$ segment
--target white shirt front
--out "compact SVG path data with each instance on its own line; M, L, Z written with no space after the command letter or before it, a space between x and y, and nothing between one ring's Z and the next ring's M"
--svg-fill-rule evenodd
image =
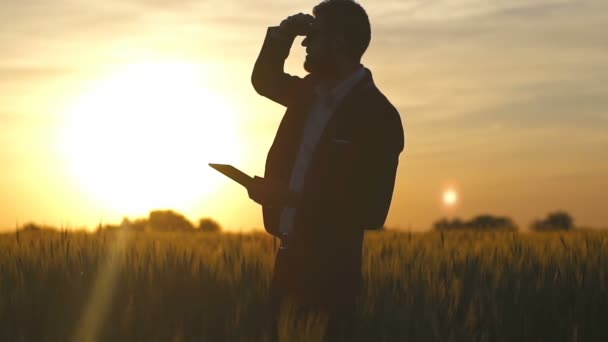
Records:
M366 73L365 67L361 66L348 77L333 88L329 89L322 84L315 88L316 97L310 109L304 128L299 148L290 179L289 187L291 191L300 194L309 168L312 157L327 123L333 114L338 104L344 97L358 82L362 80ZM286 207L282 211L279 223L279 231L285 235L289 235L293 230L296 208Z

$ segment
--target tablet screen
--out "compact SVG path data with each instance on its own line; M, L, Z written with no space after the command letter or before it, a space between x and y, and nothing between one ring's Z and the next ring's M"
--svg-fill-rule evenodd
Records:
M219 164L209 163L209 167L210 166L223 174L228 177L247 188L253 180L253 178L231 165L225 164Z

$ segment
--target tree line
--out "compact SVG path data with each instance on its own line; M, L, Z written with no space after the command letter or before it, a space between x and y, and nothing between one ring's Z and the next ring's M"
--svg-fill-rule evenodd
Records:
M486 231L500 230L509 231L515 231L519 228L511 218L503 216L497 216L486 214L475 216L468 221L457 218L451 219L443 218L437 221L433 225L433 229L444 231L469 229L467 230ZM530 224L529 229L533 231L565 231L574 229L574 220L571 215L564 211L557 211L548 214L544 219L537 219Z
M222 231L222 227L218 222L211 218L207 217L200 218L195 224L190 221L183 215L172 210L154 210L149 213L147 217L132 219L125 217L120 224L100 224L96 227L98 231L109 231L121 229L125 229L135 231L143 231L186 232L196 232L217 233ZM20 230L27 231L58 230L53 227L34 223L28 223L22 226Z
M206 217L201 218L194 224L183 215L172 210L152 210L147 217L132 219L125 217L120 224L99 224L96 230L109 230L126 229L136 231L195 232L222 232L222 226L212 218ZM486 214L482 214L467 220L443 218L433 223L433 229L442 231L459 230L492 231L500 230L507 231L517 231L519 228L510 217ZM571 215L564 211L557 211L548 214L545 218L536 220L530 224L529 229L533 231L565 231L574 229L574 220ZM25 231L56 230L52 227L32 223L28 223L17 229Z

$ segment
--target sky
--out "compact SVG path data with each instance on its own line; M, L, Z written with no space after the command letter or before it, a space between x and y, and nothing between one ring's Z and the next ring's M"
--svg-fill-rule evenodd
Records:
M172 1L150 0L24 0L0 2L0 166L0 228L9 229L28 221L64 227L92 227L101 223L117 223L124 217L143 217L152 209L174 209L192 219L212 216L228 229L262 228L261 208L248 199L246 191L205 166L209 162L228 162L253 175L262 175L267 152L285 108L256 94L249 79L267 27L277 25L288 15L311 11L317 1L241 0ZM509 215L521 228L555 210L567 210L581 226L608 227L608 82L608 2L601 0L418 0L376 0L363 2L372 24L372 41L362 63L372 71L376 84L400 112L406 133L406 148L401 155L393 200L386 226L397 229L424 230L441 217L468 219L479 214ZM285 70L304 77L301 37L295 42ZM453 207L442 202L442 192L454 189L459 199Z

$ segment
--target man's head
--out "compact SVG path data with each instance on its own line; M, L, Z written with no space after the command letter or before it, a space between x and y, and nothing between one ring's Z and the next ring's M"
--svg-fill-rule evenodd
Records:
M352 0L325 0L313 8L315 20L312 24L309 33L301 44L306 47L307 56L304 65L305 70L311 73L330 74L340 66L347 64L359 64L362 56L368 47L371 37L371 32L369 20L365 11L359 4Z

